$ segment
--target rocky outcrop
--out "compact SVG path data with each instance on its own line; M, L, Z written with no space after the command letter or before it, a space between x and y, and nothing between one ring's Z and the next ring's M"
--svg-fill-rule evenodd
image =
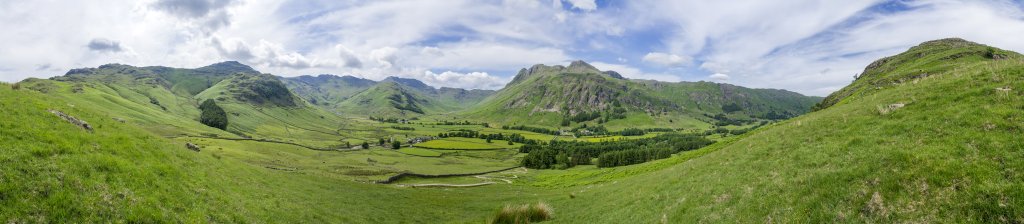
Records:
M75 118L76 117L71 116L60 111L54 110L50 109L52 110L47 110L51 113L52 113L66 121L74 125L91 132L93 129L88 123L83 120Z
M194 151L198 152L202 149L199 146L190 142L187 142L186 145L187 148Z

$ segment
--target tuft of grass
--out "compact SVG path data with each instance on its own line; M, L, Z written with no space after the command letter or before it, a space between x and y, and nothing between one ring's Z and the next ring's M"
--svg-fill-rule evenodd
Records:
M20 83L13 83L15 84L11 84L11 89L14 90L20 90L21 88L21 87Z
M512 205L506 205L496 212L495 216L491 223L496 224L522 224L540 222L549 220L553 218L553 210L547 203L539 202L534 204Z

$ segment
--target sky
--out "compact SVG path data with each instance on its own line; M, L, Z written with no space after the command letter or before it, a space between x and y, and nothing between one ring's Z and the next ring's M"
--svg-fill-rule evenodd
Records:
M927 40L956 37L1009 50L1024 52L1024 4L1018 1L976 0L879 1L871 0L723 0L719 1L655 0L411 0L407 1L299 0L36 0L30 1L0 0L0 67L0 81L14 82L30 77L44 78L62 75L72 68L93 67L110 63L194 68L229 60L242 62L263 72L285 77L324 74L347 75L377 80L390 76L415 78L433 86L478 89L501 89L520 69L536 64L565 65L574 60L584 60L603 70L614 70L628 78L667 81L712 81L757 88L785 89L808 95L824 96L846 85L873 60L898 53Z

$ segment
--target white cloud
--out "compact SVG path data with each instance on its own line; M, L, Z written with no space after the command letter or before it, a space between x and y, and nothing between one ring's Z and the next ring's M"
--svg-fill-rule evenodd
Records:
M692 58L671 54L656 52L651 52L647 54L641 59L645 62L656 64L661 66L670 67L677 67L686 65L692 62Z
M597 9L597 5L595 1L596 0L565 0L567 1L574 6L572 7L575 8L587 11L592 11Z
M340 44L335 46L339 56L343 62L341 67L356 68L360 68L363 66L361 61L354 52L350 49Z
M297 69L302 69L318 66L317 61L296 52L288 52L282 45L265 40L259 40L257 45L250 45L240 38L231 38L224 40L218 37L213 37L212 42L214 46L220 53L224 57L231 60L237 60L255 66L285 67Z
M375 49L369 53L369 57L375 61L381 66L385 68L389 68L394 66L396 59L397 61L396 53L399 49L392 47L385 47L381 48Z
M718 82L727 82L730 78L728 75L720 73L716 73L709 76L708 77L711 81Z
M677 75L666 74L658 73L647 73L640 69L626 65L609 63L601 62L588 62L592 65L600 70L605 71L609 70L618 72L620 74L624 77L630 79L636 79L655 80L672 82L676 82L683 81L681 77Z
M431 71L426 71L410 77L420 80L429 85L437 87L439 86L448 87L470 89L487 89L492 90L501 88L510 80L507 78L503 78L490 75L485 72L478 72L462 73L450 71L446 71L439 74Z
M464 42L466 43L445 44L434 47L425 47L419 50L420 54L406 56L410 65L421 67L450 68L464 70L505 70L512 71L538 63L556 63L566 61L570 58L566 53L559 49L544 47L537 47L519 46L510 44L499 45L483 42Z
M121 46L120 42L112 40L101 38L97 38L90 41L87 46L90 50L102 52L119 52L123 50L122 46Z

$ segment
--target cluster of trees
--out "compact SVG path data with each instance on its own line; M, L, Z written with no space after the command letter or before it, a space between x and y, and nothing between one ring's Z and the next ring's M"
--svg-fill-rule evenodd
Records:
M640 136L646 134L646 131L642 129L634 128L628 128L619 132L620 135L625 136Z
M508 145L513 145L513 143L531 144L540 144L540 141L525 138L523 135L514 133L512 134L504 134L500 133L490 134L482 134L476 131L470 130L456 130L446 133L441 133L437 136L441 138L453 137L476 138L485 139L489 143L493 140L504 140L509 142Z
M502 126L502 129L507 130L519 130L526 131L543 134L554 135L558 135L560 134L558 130L542 128L538 127L532 127L523 125L515 126L509 126L505 125L507 126Z
M450 131L447 133L441 133L437 136L443 138L452 137L476 138L480 136L480 134L478 131L470 130L466 130L462 129L464 130L458 130Z
M628 128L621 131L616 132L608 131L603 125L591 126L584 124L579 127L572 129L576 136L596 136L611 135L634 136L640 136L655 130L663 132L669 132L674 131L671 129L664 128L654 129L650 129Z
M647 132L671 132L675 131L675 129L669 128L646 128L648 129L643 129Z
M578 123L583 122L590 121L601 117L601 113L597 111L593 111L595 112L581 112L574 115L570 115L566 114L563 120L567 120Z
M401 119L395 118L390 118L378 117L370 116L369 119L371 120L380 122L385 123L400 123Z
M199 108L201 110L200 121L202 123L205 125L223 130L226 130L228 123L228 119L225 111L215 103L215 101L211 99L208 99L202 103Z
M528 144L521 147L519 151L528 154L522 161L523 166L536 169L568 168L577 165L590 164L590 158L598 158L598 167L608 167L634 164L668 157L675 153L700 148L715 142L697 134L687 134L672 133L660 135L652 138L604 142L553 141L545 145Z
M776 120L789 119L789 118L793 117L793 115L787 112L781 112L781 113L774 111L769 111L769 112L760 116L760 118L765 119Z
M722 111L726 113L730 113L734 112L741 111L744 109L737 104L735 103L730 103L721 106Z
M739 125L743 125L747 123L753 122L753 120L739 119L732 119L723 114L717 114L712 117L712 118L716 120L715 125L718 126Z
M642 149L628 150L604 153L599 156L597 166L600 167L609 167L622 166L642 163L659 159L669 158L672 154L676 153L670 148L646 148Z
M595 126L589 126L586 124L584 124L579 127L573 128L572 131L576 136L591 136L606 135L610 135L611 133L605 127L601 125Z
M392 129L401 130L409 131L413 131L416 129L412 127L406 127L394 125L395 126L391 126Z
M584 112L578 113L574 115L565 114L561 122L561 126L565 127L570 126L573 122L578 123L590 121L597 119L597 123L601 124L610 121L614 119L625 119L627 110L624 108L618 106L618 102L616 101L616 106L603 112L598 111L588 112Z
M167 111L167 108L160 103L155 97L151 96L147 96L149 99L151 104L155 105L161 108L162 110Z
M524 158L522 163L525 167L537 169L564 169L579 165L587 165L591 164L591 157L583 153L551 150L535 150Z
M474 123L467 121L442 121L435 124L438 125L482 125L486 126L486 123Z

